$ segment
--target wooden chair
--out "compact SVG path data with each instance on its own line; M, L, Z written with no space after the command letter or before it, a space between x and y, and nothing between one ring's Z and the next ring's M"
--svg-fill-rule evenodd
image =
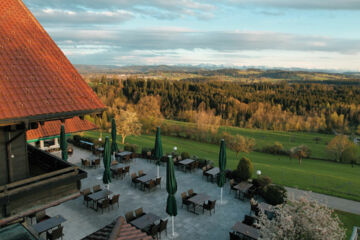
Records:
M101 189L100 185L96 185L94 186L93 187L93 192L95 193L101 191Z
M46 220L50 218L50 216L46 215L46 214L45 210L40 211L35 213L36 222L38 223L42 221Z
M188 200L188 198L186 192L182 192L184 193L181 193L182 203L182 208L185 204L187 208L187 210L190 204L191 204Z
M153 224L152 226L151 224L149 231L146 233L149 235L154 239L158 239L158 235L160 227L160 224Z
M125 217L128 224L129 223L135 219L136 218L133 213L132 211L125 213Z
M164 220L161 219L160 221L159 236L161 239L161 234L164 230L166 233L166 237L167 235L167 229L168 219Z
M100 167L100 159L95 159L93 162L93 167L97 168Z
M120 194L117 194L115 195L111 198L110 203L109 203L112 208L113 208L113 205L117 204L119 209L119 200Z
M132 182L135 186L136 188L136 185L140 182L136 179L139 177L135 174L137 173L132 173L131 176L131 180Z
M46 239L49 240L55 240L60 238L62 239L64 235L63 232L63 228L64 227L60 226L58 228L53 230L51 233L47 232L46 233Z
M230 238L230 240L241 240L241 237L232 232L229 232Z
M229 183L230 183L230 188L229 192L231 193L231 191L235 191L235 192L238 190L233 187L237 185L234 179L231 179Z
M202 169L203 174L203 178L205 175L206 179L208 176L207 172L206 174L207 170L207 168L205 165Z
M126 166L124 169L124 173L123 171L125 177L126 174L129 174L130 166Z
M156 186L160 186L161 189L161 177L158 178L157 177L155 182Z
M154 180L150 180L149 182L144 184L144 187L148 189L149 191L155 188L156 186L156 182Z
M193 189L189 189L188 192L188 198L192 197L196 195L196 193L194 193Z
M92 200L87 196L92 193L91 192L90 188L87 188L83 190L82 189L81 193L83 196L83 203L87 202L86 203L87 207L88 206L88 202L89 202Z
M143 208L142 207L135 210L135 217L138 218L146 214L143 212Z
M123 168L118 168L116 172L117 177L122 178L123 178Z
M213 209L215 214L215 208L216 200L213 201L209 200L208 203L203 204L203 212L204 214L205 210L207 210L210 212L210 216L212 212Z
M106 210L109 206L110 201L109 199L105 199L101 202L98 202L97 205L97 209L101 209L102 210L102 214L105 208Z
M144 174L143 170L139 170L138 173L139 177L146 175L147 174Z

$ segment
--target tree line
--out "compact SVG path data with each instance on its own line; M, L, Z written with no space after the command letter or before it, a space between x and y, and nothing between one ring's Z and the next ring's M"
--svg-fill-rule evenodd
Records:
M192 121L195 112L199 110L212 111L221 119L221 125L226 125L249 128L256 128L272 130L325 132L360 133L360 87L356 85L322 84L308 83L254 83L250 84L234 82L212 81L208 82L152 80L129 78L125 80L111 79L102 77L93 79L89 82L93 89L110 109L115 109L128 104L136 105L144 98L148 96L156 96L159 100L161 115L168 119L187 121ZM107 114L114 115L114 111L111 111Z

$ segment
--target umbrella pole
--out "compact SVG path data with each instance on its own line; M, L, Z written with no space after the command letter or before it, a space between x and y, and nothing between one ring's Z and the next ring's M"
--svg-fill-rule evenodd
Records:
M174 227L174 216L172 216L172 236L174 237L175 236Z
M157 178L161 177L159 175L159 165L157 163Z
M223 187L221 187L221 195L220 202L222 205L222 201L223 191Z

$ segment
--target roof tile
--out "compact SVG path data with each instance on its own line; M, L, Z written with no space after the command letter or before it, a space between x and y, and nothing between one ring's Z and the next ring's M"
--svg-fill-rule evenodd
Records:
M13 0L9 1L0 1L1 16L0 17L0 101L1 103L0 120L10 120L18 118L24 118L42 115L54 114L60 117L62 113L87 111L86 112L98 111L104 109L104 105L83 79L59 48L31 13L22 2L21 0Z

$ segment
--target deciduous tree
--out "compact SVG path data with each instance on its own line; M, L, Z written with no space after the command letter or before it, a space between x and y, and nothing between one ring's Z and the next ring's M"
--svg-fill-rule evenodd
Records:
M122 138L122 142L124 145L126 137L132 135L140 135L141 133L141 128L142 126L137 116L136 112L128 109L129 110L121 110L115 115L115 119L118 133L121 134Z
M293 157L297 158L299 162L300 165L301 163L303 158L306 158L310 156L311 152L309 148L305 145L299 145L301 146L294 147L290 149L290 156Z
M343 162L343 154L346 148L350 147L353 143L354 142L351 142L347 136L343 135L338 135L331 140L327 146L327 149L330 154L334 156L335 160L338 161Z

